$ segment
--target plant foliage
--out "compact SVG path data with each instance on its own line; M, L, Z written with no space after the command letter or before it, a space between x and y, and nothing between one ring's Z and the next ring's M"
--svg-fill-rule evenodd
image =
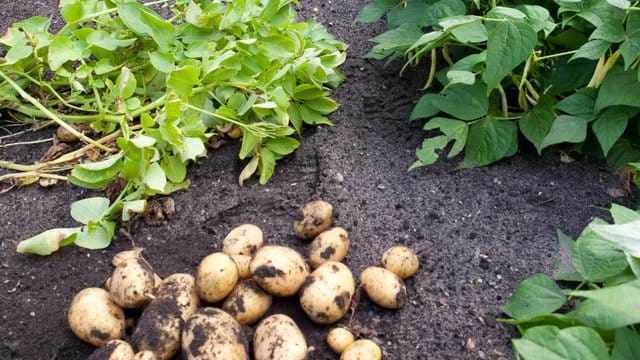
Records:
M483 166L512 155L517 151L520 134L540 152L552 145L564 143L575 144L574 149L587 154L605 157L613 167L620 168L640 158L640 136L638 132L640 105L640 11L627 0L547 0L540 4L519 0L507 3L460 0L373 0L358 14L355 23L376 22L386 15L387 31L371 39L375 45L365 57L390 61L403 56L406 60L405 67L419 64L426 58L430 58L429 77L425 89L437 85L438 93L427 93L419 99L411 115L410 120L427 119L424 129L431 131L416 154L418 159L411 168L433 164L443 152L450 158L464 152L461 168Z
M167 194L188 186L186 165L205 155L207 140L225 133L243 138L238 158L248 161L239 178L240 184L257 172L260 183L266 183L272 175L277 161L299 147L298 137L304 124L316 125L331 124L326 116L339 106L328 96L344 79L336 69L345 59L346 44L338 41L316 22L298 22L290 0L241 0L229 1L195 0L159 1L143 4L130 0L61 0L59 11L67 24L56 34L49 32L50 18L35 17L15 23L0 40L6 51L0 59L0 107L18 116L52 121L79 136L87 146L53 160L29 166L1 161L0 166L17 172L3 177L21 180L39 178L67 179L55 173L72 168L68 181L91 190L120 182L120 195L112 202L105 198L90 198L73 204L70 215L84 226L70 229L55 229L28 240L28 244L57 242L56 246L39 248L53 249L73 242L88 249L108 246L114 232L116 219L128 220L130 213L144 211L146 197ZM21 252L42 253L23 243L17 248ZM161 16L153 9L164 5L168 19ZM93 160L77 162L90 154ZM87 131L78 131L72 123Z
M615 223L610 225L599 219L592 221L575 241L558 231L559 245L567 254L565 261L558 261L553 279L543 274L536 274L520 282L503 311L513 319L501 321L517 326L523 337L513 340L514 351L525 359L634 359L640 357L640 335L637 331L637 325L640 321L638 309L640 304L640 213L615 204L609 209ZM571 287L563 288L557 282Z

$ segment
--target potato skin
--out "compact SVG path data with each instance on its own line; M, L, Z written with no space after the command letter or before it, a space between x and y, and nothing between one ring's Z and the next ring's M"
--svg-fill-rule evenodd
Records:
M333 206L328 202L320 200L316 200L308 203L301 208L298 214L299 219L294 221L293 226L295 235L301 239L312 239L322 232L328 229L333 224Z
M316 268L326 261L341 261L346 257L350 243L347 231L341 227L334 227L321 233L315 237L311 244L308 261L312 268Z
M108 285L110 294L115 302L120 306L127 309L141 308L145 306L150 302L155 290L155 274L148 264L136 257L131 257L120 261L114 270Z
M137 351L151 350L159 360L168 360L178 353L180 348L182 325L198 308L200 301L196 293L194 277L188 274L177 273L164 279L160 291L156 294L156 298L145 308L141 315L136 328L131 337L132 342Z
M196 290L199 297L203 300L212 303L218 302L223 299L233 290L239 279L237 266L234 260L227 254L221 252L217 252L209 255L202 260L197 268L196 279Z
M88 360L130 360L133 358L134 354L132 347L126 342L122 340L112 340L103 346L97 349L89 356Z
M152 351L144 350L146 351L141 351L137 353L135 353L131 360L157 360L158 358Z
M339 262L329 261L322 264L307 277L303 286L300 291L300 303L303 310L313 322L321 324L331 324L341 319L349 309L353 295L355 291L355 281L351 272L347 266Z
M384 268L394 273L402 279L406 279L414 275L417 271L419 267L419 260L415 252L410 248L403 246L394 246L386 250L381 259Z
M125 317L123 309L114 302L110 294L105 290L101 288L86 288L77 293L74 297L69 307L67 317L69 325L73 333L82 340L91 344L97 347L103 346L111 340L120 339L123 337L125 328Z
M232 258L236 264L238 271L239 280L251 279L250 264L252 258L251 256L243 255L231 255L231 259Z
M223 252L229 255L242 255L253 256L258 249L264 245L264 236L262 231L258 226L251 224L244 224L232 229L224 239L222 252Z
M382 352L380 348L376 343L371 340L365 339L361 339L354 342L345 349L340 356L340 360L382 360Z
M225 300L221 308L235 318L240 324L249 325L258 321L268 310L272 303L272 295L268 293L261 288L252 280L244 280L239 282L229 296Z
M247 346L240 340L243 339L241 325L230 315L224 311L217 308L210 307L201 308L186 321L182 334L182 354L184 359L221 360L241 360L248 359L248 355Z
M250 271L252 275L252 279L262 288L266 291L276 296L285 297L296 294L309 274L309 268L303 257L296 251L290 248L280 246L270 245L263 247L256 252L250 264Z
M364 270L360 276L360 281L364 290L373 302L382 307L390 309L397 309L403 307L407 301L407 291L403 281L396 275L392 272L384 268L372 266Z
M344 328L336 327L329 331L326 342L329 347L333 352L337 354L341 354L348 346L352 344L355 340L354 334L350 331Z
M287 316L282 314L274 314L262 320L256 328L253 339L253 350L255 360L301 360L306 359L308 352L306 340L294 320Z

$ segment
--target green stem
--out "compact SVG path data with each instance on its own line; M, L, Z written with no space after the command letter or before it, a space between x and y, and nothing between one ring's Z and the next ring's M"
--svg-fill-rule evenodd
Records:
M89 111L86 109L84 109L67 102L50 84L46 82L40 81L34 78L26 73L15 71L15 73L27 79L33 83L38 85L39 87L43 87L50 91L62 104L71 109L82 111Z
M552 54L540 57L534 56L534 62L551 59L564 56L571 55L572 55L578 52L578 50L571 50L573 51L569 51L558 53Z

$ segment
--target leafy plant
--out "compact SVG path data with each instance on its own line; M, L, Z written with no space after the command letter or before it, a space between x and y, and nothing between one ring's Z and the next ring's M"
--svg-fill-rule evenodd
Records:
M516 326L522 335L520 339L513 339L514 352L526 359L634 359L640 357L640 336L636 328L640 320L638 309L640 305L640 213L615 204L609 209L615 223L611 225L599 219L592 220L575 242L560 231L558 235L560 246L568 255L569 261L558 261L553 279L543 274L535 274L518 285L504 310L512 319L502 321ZM556 281L563 285L571 285L571 288L562 288Z
M186 166L206 154L206 142L213 136L243 136L238 158L248 161L239 178L240 184L257 172L261 183L266 183L272 175L277 161L299 147L298 137L304 124L331 124L326 116L337 108L338 104L329 98L331 91L344 80L337 68L345 59L346 44L338 41L316 22L297 22L291 0L249 0L227 1L195 0L159 1L143 4L130 0L61 0L60 12L67 24L56 34L49 33L50 19L35 17L15 23L0 40L6 51L0 62L0 107L28 121L36 119L59 125L77 136L86 146L52 160L29 165L0 160L0 167L14 171L0 178L25 184L42 179L66 180L91 190L112 186L120 194L113 202L101 197L82 200L73 204L70 214L84 226L70 229L55 229L27 240L18 247L19 252L44 253L34 248L56 250L57 246L38 246L54 241L60 246L75 242L79 246L96 248L107 247L114 232L116 219L128 220L130 213L143 211L148 197L158 194L168 194L187 187ZM167 20L152 9L153 5L168 7L171 15ZM70 170L68 177L59 173Z
M427 119L424 129L431 132L416 153L418 159L411 168L433 164L444 151L449 159L464 151L464 158L458 167L466 168L486 165L515 154L519 145L519 133L540 152L549 146L562 143L576 144L572 149L588 154L605 157L612 166L619 168L640 159L640 136L638 132L640 101L637 95L640 91L640 9L626 0L547 0L537 6L521 0L508 3L454 0L373 0L355 18L356 23L376 22L386 14L387 31L371 39L375 44L366 57L391 60L401 57L407 59L403 71L409 66L418 65L426 58L430 60L429 77L424 89L437 88L438 93L428 93L421 97L410 116L410 120Z

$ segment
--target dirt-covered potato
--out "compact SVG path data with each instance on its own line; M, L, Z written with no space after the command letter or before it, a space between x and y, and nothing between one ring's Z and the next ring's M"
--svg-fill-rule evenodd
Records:
M329 331L326 341L330 349L337 354L341 354L348 346L352 344L355 340L354 334L350 331L344 328L340 327L336 327Z
M235 287L231 293L225 300L221 308L235 318L240 324L249 325L258 321L268 310L272 303L272 295L268 293L261 288L252 280L243 280Z
M111 340L120 339L123 337L125 328L125 316L122 308L114 302L109 292L101 288L86 288L77 293L74 297L69 307L67 317L70 328L75 335L84 341L98 347L103 346Z
M297 237L301 239L312 239L322 232L328 229L333 224L333 207L330 203L320 200L316 200L308 203L301 208L299 212L299 219L295 220L293 224L294 231Z
M241 332L241 325L230 315L224 311L217 308L207 307L199 310L188 319L185 324L182 335L182 353L184 359L219 360L241 360L248 359L247 343L239 341L243 338Z
M135 354L134 355L131 360L156 360L159 358L151 351L145 350L147 351L141 351Z
M291 296L296 294L309 274L309 268L303 257L296 251L290 248L280 246L271 245L263 247L256 252L250 264L250 270L253 280L266 291L274 295L282 297Z
M349 309L353 295L355 291L355 281L351 272L347 266L339 262L329 261L322 264L310 274L305 281L300 291L300 303L302 308L312 321L321 324L331 324L341 319Z
M130 360L133 358L134 354L132 347L126 342L122 340L111 340L105 345L97 349L89 356L88 360Z
M73 133L67 129L61 126L57 128L56 135L56 136L61 142L68 143L74 142L78 140L78 137Z
M371 340L365 339L361 339L355 341L344 350L340 356L340 360L382 360L382 352L380 348L376 343Z
M112 259L112 264L115 268L118 264L127 259L132 258L139 258L141 253L142 253L143 249L138 247L132 248L134 249L118 252Z
M149 350L154 353L159 360L169 360L180 351L182 325L197 309L200 303L195 288L195 278L188 274L177 273L164 279L160 290L142 313L131 339L135 349L139 351Z
M203 300L212 303L218 302L228 296L239 280L238 269L234 260L227 254L221 252L217 252L209 255L202 260L197 268L196 279L196 290L199 297Z
M262 230L258 226L250 224L244 224L232 229L224 239L222 252L223 252L229 255L243 255L252 256L264 243L264 238Z
M140 308L144 307L152 298L156 287L155 280L155 274L148 264L137 257L131 257L123 260L116 266L109 282L108 289L114 301L120 306L127 309Z
M294 320L287 316L282 314L275 314L266 318L260 322L255 331L253 339L253 349L255 360L299 360L306 359L308 352L306 340Z
M419 265L419 260L415 252L410 248L403 246L394 246L385 251L382 257L382 261L383 267L392 272L404 280L412 276L417 272Z
M308 261L312 268L316 268L321 264L327 261L341 261L346 257L349 247L349 239L347 231L341 227L334 227L321 233L315 237L311 244Z
M364 290L372 301L378 305L390 309L397 309L403 307L407 301L407 291L403 281L394 273L382 267L368 267L360 274L360 281Z
M252 258L251 256L243 255L231 255L231 259L232 258L236 264L238 271L239 280L243 280L251 278L250 265Z

